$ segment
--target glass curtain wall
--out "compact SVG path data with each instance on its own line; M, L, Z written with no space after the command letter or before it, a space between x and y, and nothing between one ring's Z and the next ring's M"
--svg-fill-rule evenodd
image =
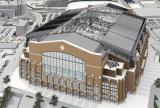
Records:
M84 81L85 79L85 69L84 64L85 66L84 62L85 63L84 61L72 55L61 52L43 52L42 55L42 68L43 72L53 76L57 76L56 75L62 76L76 80Z

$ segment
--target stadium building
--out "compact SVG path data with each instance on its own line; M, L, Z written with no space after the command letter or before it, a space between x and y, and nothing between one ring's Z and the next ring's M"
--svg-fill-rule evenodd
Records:
M21 78L28 80L30 84L33 84L37 86L45 86L54 90L57 90L65 93L95 101L99 101L106 100L113 102L119 103L125 100L128 92L136 92L136 87L143 72L147 55L148 41L149 35L145 28L146 24L145 19L141 17L135 15L129 14L127 9L122 8L112 4L108 4L106 5L100 5L86 8L67 11L48 23L40 27L27 35L27 47L20 59L20 67L19 69Z
M118 6L127 8L128 10L130 8L126 3L119 0L68 0L67 10L77 9L81 8L85 8L89 6L99 5L102 4L106 4L110 3Z

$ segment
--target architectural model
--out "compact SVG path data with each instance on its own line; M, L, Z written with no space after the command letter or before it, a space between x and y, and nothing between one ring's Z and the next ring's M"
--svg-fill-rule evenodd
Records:
M108 1L102 0L21 0L1 0L0 3L0 84L0 108L107 108L160 108L160 14L159 1L153 1L115 0Z

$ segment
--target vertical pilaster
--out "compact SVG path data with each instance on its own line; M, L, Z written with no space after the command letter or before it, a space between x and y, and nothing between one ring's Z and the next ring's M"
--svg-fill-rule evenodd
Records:
M58 88L60 92L61 90L60 81L61 79L62 78L58 77Z
M21 79L22 77L22 60L21 58L19 62L20 66L19 70L20 74L19 72Z
M30 69L29 74L29 82L31 85L31 70L32 72L31 62L29 62L30 67L29 65L30 68L29 71Z
M46 78L47 88L49 88L48 77L48 75L46 75Z
M37 63L35 63L35 67L34 78L35 86L36 84L36 79L37 75L36 77L37 69Z
M93 88L92 92L93 102L94 100L95 94L94 93L94 89L95 91L94 86L95 86L94 81L94 75L92 73L92 85L93 83L92 88Z
M28 80L28 74L29 72L27 71L30 71L30 65L28 60L26 63L26 65L25 70L26 68L25 75L25 79Z
M74 94L73 91L73 80L71 80L71 90L72 96Z
M41 86L43 86L42 77L42 72L43 74L42 70L43 72L42 68L42 64L41 63L41 67L40 76Z
M67 94L67 79L65 79L64 82L65 94Z
M54 75L52 78L52 85L54 91Z

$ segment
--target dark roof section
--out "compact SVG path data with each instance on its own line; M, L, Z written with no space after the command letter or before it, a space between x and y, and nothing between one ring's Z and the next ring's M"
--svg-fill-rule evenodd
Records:
M139 39L140 35L141 29L144 24L143 24L145 20L141 18L137 18L136 16L131 16L128 14L124 13L117 21L116 23L110 30L104 38L103 41L103 43L108 43L112 45L118 47L116 48L120 48L125 51L129 53L132 53L134 49L138 39Z
M68 0L68 3L76 2L81 1L113 1L111 0Z
M54 29L58 27L60 25L61 25L69 20L73 17L78 14L83 10L81 9L77 9L75 10L70 10L57 17L51 21L41 26L37 29L32 32L36 32L45 30Z
M116 9L121 10L127 12L128 10L128 9L121 7L110 3L106 6Z
M34 30L26 35L26 39L27 37L26 41L28 42L30 40L35 40L47 35L53 30L57 28L64 23L68 21L72 18L77 15L83 10L85 9L74 9L76 10L71 10L67 11L64 13L63 13L59 16L55 18L49 22L45 24Z

